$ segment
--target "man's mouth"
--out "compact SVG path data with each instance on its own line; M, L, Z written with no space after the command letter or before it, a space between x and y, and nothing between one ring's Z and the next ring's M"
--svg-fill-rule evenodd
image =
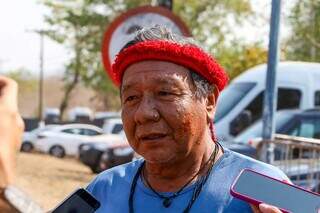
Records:
M143 135L140 137L139 138L140 140L145 141L155 141L163 138L167 135L165 134L157 133L153 133L151 134L147 134Z

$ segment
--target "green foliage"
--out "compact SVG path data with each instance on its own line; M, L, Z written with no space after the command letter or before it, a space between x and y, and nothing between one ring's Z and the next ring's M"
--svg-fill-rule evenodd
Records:
M100 94L105 94L106 98L104 98L107 107L113 106L115 108L119 108L119 104L111 104L118 94L118 90L112 85L110 79L108 81L102 66L100 50L104 31L113 19L123 11L127 9L148 3L148 1L135 0L125 3L120 0L67 0L63 1L57 0L44 0L41 2L51 10L50 15L46 16L46 21L50 26L50 30L45 34L57 42L65 45L74 56L66 66L66 71L64 77L66 94L60 108L66 108L70 93L78 82L84 83L87 86L94 89Z
M319 62L320 58L320 0L301 0L297 1L291 12L289 18L289 22L291 26L292 30L291 37L287 40L286 46L287 58L291 60L315 61Z
M97 91L98 96L105 100L105 104L107 108L119 108L118 93L118 89L114 87L106 75L102 67L100 50L104 31L115 17L125 10L139 6L150 4L151 0L57 0L42 0L42 3L50 9L51 13L45 19L50 26L50 30L46 32L46 35L69 48L73 57L66 66L67 70L65 74L66 89L66 93L73 89L72 85L78 82L84 83L87 86ZM209 51L215 55L230 72L234 76L253 63L260 63L260 57L254 57L255 62L247 62L244 60L252 60L250 51L257 52L255 56L260 56L260 49L254 49L256 46L248 47L250 50L248 54L246 47L236 42L232 42L237 38L233 30L234 26L240 27L243 22L250 16L254 15L249 0L175 0L173 10L187 25L196 39L205 45ZM240 65L234 66L238 61ZM243 52L247 55L243 56Z
M235 36L233 33L234 26L240 27L241 25L248 16L253 15L249 0L175 0L174 3L174 12L180 16L187 24L190 30L192 30L192 34L197 40L206 45L210 45L208 49L212 51L217 48L224 46L227 38L233 40Z
M221 49L221 50L217 56L218 60L228 73L231 80L240 74L244 71L254 66L259 64L266 63L267 61L267 50L262 47L261 44L257 43L252 44L248 45L243 45L245 44L240 45L238 43L232 46L235 48L229 48Z

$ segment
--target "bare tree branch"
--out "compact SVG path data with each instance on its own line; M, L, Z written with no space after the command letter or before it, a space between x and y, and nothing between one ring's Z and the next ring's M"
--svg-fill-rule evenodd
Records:
M310 36L310 34L306 34L306 38L311 42L311 44L318 48L320 48L320 43L315 40L315 39Z

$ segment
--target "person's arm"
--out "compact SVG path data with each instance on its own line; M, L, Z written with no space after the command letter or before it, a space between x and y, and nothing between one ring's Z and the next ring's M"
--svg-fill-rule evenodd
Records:
M251 205L251 207L253 211L253 213L281 213L283 212L276 207L269 205L262 203L264 204L261 204L258 206Z
M20 148L21 143L21 139L24 128L24 124L21 117L18 112L17 99L18 86L16 82L6 77L0 76L0 188L4 188L14 182L15 172L16 156L17 152Z
M4 77L0 75L0 213L14 213L23 212L42 213L43 211L39 205L31 200L23 191L14 186L15 173L16 157L21 145L21 140L24 128L24 123L18 111L17 99L18 87L17 83L11 79Z

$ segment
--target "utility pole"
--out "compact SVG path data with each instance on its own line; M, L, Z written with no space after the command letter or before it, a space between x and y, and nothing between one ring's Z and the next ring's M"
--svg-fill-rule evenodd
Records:
M39 83L39 120L42 125L43 119L43 85L44 67L44 31L42 30L39 31L40 39L40 62L39 66L40 64Z
M173 0L157 0L157 5L160 6L164 7L170 10L174 9L173 8Z
M266 80L266 91L264 97L263 120L263 140L268 142L263 145L262 149L263 155L261 160L268 163L272 164L274 159L274 145L272 142L275 129L274 120L274 115L276 110L277 102L276 70L277 71L279 56L279 28L280 18L281 4L281 0L272 0L272 5L271 14L269 42L268 62Z
M44 125L43 116L43 87L44 69L44 34L48 31L42 30L27 30L27 32L30 32L38 34L40 37L40 42L39 61L39 80L38 89L39 87L38 94L38 100L39 98L38 105L38 112L39 126L43 126Z

